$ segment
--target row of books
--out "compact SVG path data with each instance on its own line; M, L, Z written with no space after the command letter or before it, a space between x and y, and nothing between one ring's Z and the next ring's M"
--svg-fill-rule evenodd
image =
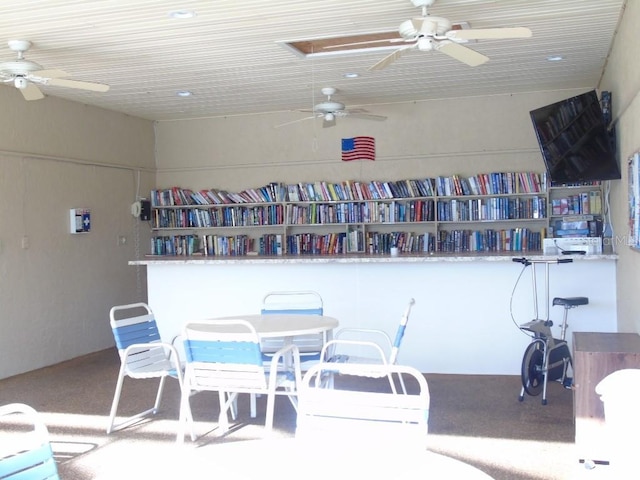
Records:
M254 251L254 240L246 235L229 236L207 235L200 236L191 234L188 235L158 236L151 239L151 255L156 256L191 256L195 255L216 256L243 256Z
M467 178L457 175L436 178L436 191L438 196L453 196L511 194L541 193L546 191L547 182L546 173L524 172L493 172L472 176Z
M406 198L428 197L434 195L433 184L433 179L427 178L423 179L410 179L394 181L372 181L368 182L354 181L333 182L319 181L308 183L289 184L286 188L289 201L349 201Z
M195 234L163 236L154 237L151 241L151 256L192 256L196 255L213 256L245 256L251 253L267 256L288 254L293 255L330 255L367 252L374 254L389 254L391 247L397 247L402 253L435 252L435 236L430 233L392 232L367 232L366 237L362 231L345 233L314 234L310 233L287 235L284 242L282 234L264 234L257 241L245 235L226 236L222 235L205 235L199 236ZM348 234L357 236L348 240Z
M243 207L229 207L222 209L185 209L181 208L168 210L160 209L154 210L151 219L151 228L197 228L261 226L282 225L284 216L282 203L261 206Z
M434 201L430 199L421 200L403 201L378 204L373 202L322 204L314 203L288 206L286 220L289 225L339 224L346 223L390 223L434 221Z
M436 209L434 199L423 200L395 201L387 203L363 202L335 203L324 204L320 203L286 205L286 225L342 224L355 223L400 223L434 221ZM285 220L285 209L281 203L257 206L231 206L220 209L189 209L183 208L154 210L151 220L151 228L192 228L225 227L270 226L284 225ZM438 221L471 221L521 219L542 219L547 217L545 197L490 197L492 198L454 199L437 202ZM574 212L572 201L571 208L567 212Z
M366 252L370 254L389 254L392 247L397 247L400 253L410 253L431 252L435 252L435 236L431 233L395 232L388 233L376 232L368 232L366 236Z
M401 180L395 181L351 181L333 182L321 181L287 184L272 182L262 187L246 189L239 192L230 192L225 190L211 189L192 190L175 186L167 189L152 190L149 195L152 207L194 206L284 202L353 201L428 197L447 196L509 194L545 192L546 186L546 175L530 172L501 172L482 174L467 178L459 176Z
M556 216L565 215L584 215L593 214L598 215L602 214L602 198L600 190L591 190L593 191L583 192L560 198L551 199L552 215Z
M545 232L532 230L527 228L516 228L512 229L498 230L488 229L483 231L463 230L458 230L442 231L438 233L437 245L438 251L450 253L481 252L538 251L542 251L542 242Z
M531 219L541 219L546 218L546 198L542 197L515 198L503 197L494 197L487 199L471 199L467 200L455 199L444 202L438 202L438 221L469 221Z
M189 189L185 189L175 186L167 189L159 190L152 190L150 193L150 199L152 207L169 206L204 205L223 204L261 203L278 202L286 201L286 190L283 184L274 182L255 189L247 189L240 192L229 192L225 190L209 189L204 189L197 191Z

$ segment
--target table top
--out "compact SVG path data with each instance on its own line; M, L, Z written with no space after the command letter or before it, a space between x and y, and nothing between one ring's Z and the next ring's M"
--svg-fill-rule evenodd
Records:
M240 319L248 321L255 329L259 336L263 338L286 337L301 335L320 333L332 330L338 327L339 321L332 317L319 315L303 314L251 314L247 315L228 316L216 318L210 320L231 319L235 320Z
M492 480L490 476L477 468L456 459L426 450L409 452L398 449L374 453L369 449L352 445L348 448L338 447L334 448L330 445L293 438L266 438L261 440L236 441L212 444L192 452L191 465L205 466L210 478L233 478L237 480L273 479L288 480L304 478L308 480L317 480L353 478L401 480L463 478L467 480Z

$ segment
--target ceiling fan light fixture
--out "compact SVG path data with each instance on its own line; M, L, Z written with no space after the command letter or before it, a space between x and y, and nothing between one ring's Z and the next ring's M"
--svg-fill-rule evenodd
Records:
M328 122L331 122L335 120L335 115L331 112L325 114L324 120Z
M16 88L21 89L25 89L28 85L28 80L24 77L20 76L16 76L14 80L14 84Z
M411 39L417 36L419 32L415 27L412 20L407 20L402 23L398 29L399 33L403 38L407 39Z
M175 19L188 19L196 17L196 12L191 10L183 9L179 10L175 10L168 13L169 17Z

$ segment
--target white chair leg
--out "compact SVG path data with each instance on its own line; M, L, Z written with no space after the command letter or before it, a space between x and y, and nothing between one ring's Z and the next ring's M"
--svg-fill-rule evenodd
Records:
M253 394L250 394L250 414L251 418L256 418L257 414L256 399L256 394L251 393Z
M237 420L238 413L237 398L237 394L233 399L233 401L230 406L230 410L231 416L233 421Z
M271 391L268 395L267 400L266 416L265 425L265 432L268 434L272 433L274 417L275 397L275 393Z
M189 400L190 396L189 392L185 390L181 394L178 425L178 429L176 441L180 444L184 444L185 423L190 423L191 437L192 441L195 441L195 432L194 432L192 415L190 409L190 404Z
M118 377L115 391L109 418L109 423L106 430L107 434L111 433L114 427L114 423L116 415L123 384L124 380L124 365L122 365L120 369Z
M162 396L163 391L166 378L166 376L162 376L160 380L155 402L154 404L153 413L155 414L159 411L159 407Z

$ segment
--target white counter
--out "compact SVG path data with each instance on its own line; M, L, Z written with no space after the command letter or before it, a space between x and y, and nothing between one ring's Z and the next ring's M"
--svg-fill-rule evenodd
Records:
M147 266L148 300L156 315L162 336L169 339L179 333L185 321L210 317L259 312L262 296L270 290L316 290L323 296L326 315L338 318L341 326L364 326L384 329L392 335L409 298L416 298L400 356L400 362L417 368L424 373L491 374L520 374L521 356L529 340L515 325L533 319L533 301L530 267L526 269L513 295L513 321L509 312L514 286L523 266L512 261L512 256L457 255L422 256L266 257L188 257L153 257L128 263ZM570 310L568 340L573 331L615 332L617 327L615 275L616 255L574 256L574 263L550 266L550 296L588 296L591 304ZM551 318L559 325L564 310L560 307L551 307ZM557 258L533 256L529 259ZM541 283L538 294L544 291Z

